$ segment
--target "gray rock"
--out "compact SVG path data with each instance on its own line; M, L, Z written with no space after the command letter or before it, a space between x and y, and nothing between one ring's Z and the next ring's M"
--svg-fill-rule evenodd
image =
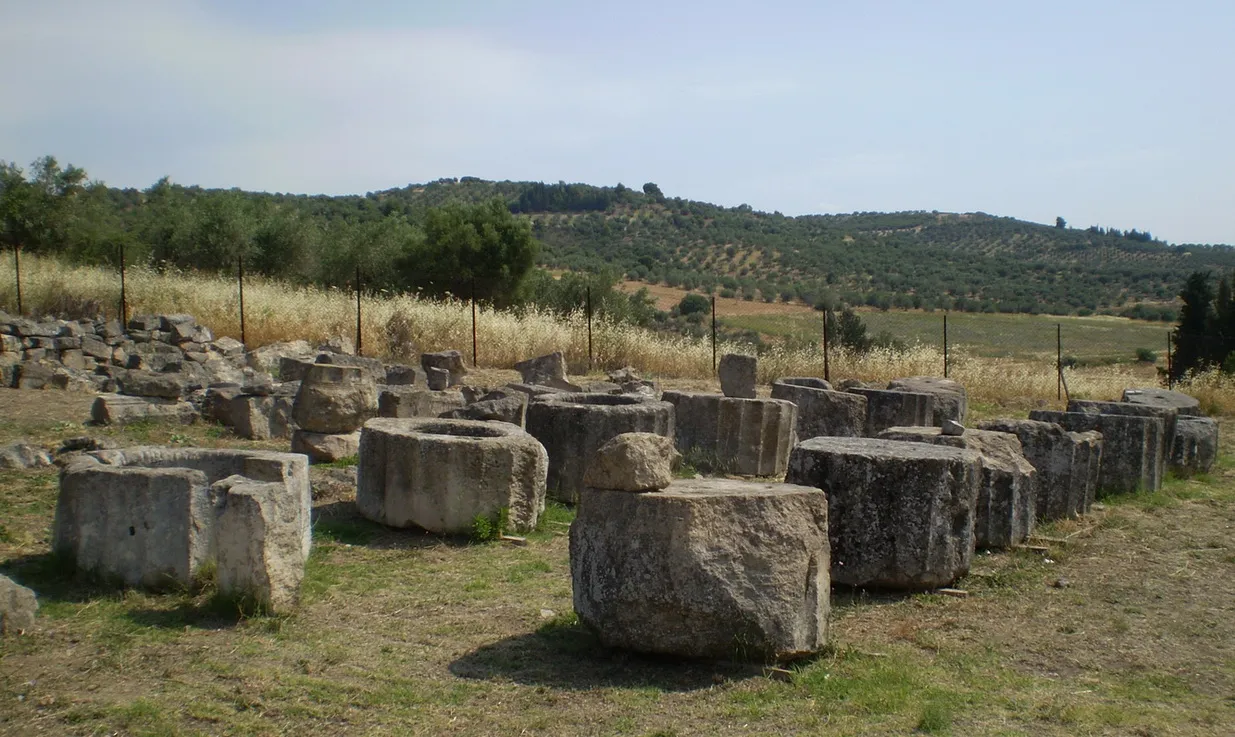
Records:
M608 373L607 378L612 382L620 385L628 383L641 381L641 377L634 367L627 366Z
M0 354L0 388L14 388L19 375L20 358L18 354L7 353L5 354Z
M311 361L317 353L304 339L290 342L283 342L265 345L248 352L245 357L248 366L261 371L275 375L279 375L280 362L283 357L292 357Z
M1022 419L997 419L978 423L978 429L1015 434L1020 441L1024 455L1037 471L1035 522L1042 522L1073 517L1087 513L1095 498L1103 452L1103 437L1097 432L1070 433L1057 423Z
M1165 472L1174 443L1178 413L1175 408L1131 403L1094 401L1095 400L1069 400L1066 411L1096 414L1121 415L1148 417L1155 417L1161 420L1163 425L1163 434L1160 445L1161 453L1152 460L1153 473L1158 479L1157 484L1161 484L1161 476Z
M675 407L675 441L679 450L689 458L702 458L717 471L748 476L778 476L784 473L791 449L796 441L795 431L797 408L792 402L776 399L749 399L725 397L721 395L671 391L665 391L661 398Z
M239 437L256 440L267 440L279 438L291 438L297 427L293 419L294 400L289 396L277 396L237 395L228 401L222 423L232 428Z
M672 437L674 429L674 411L670 404L632 395L584 394L556 394L542 397L528 405L526 423L527 431L545 446L549 456L548 490L549 497L568 503L574 503L583 487L583 478L588 461L605 442L618 435L629 432L647 432Z
M739 398L756 398L757 372L757 357L735 354L725 354L721 356L718 368L718 373L722 392L726 397Z
M324 343L318 346L318 350L333 354L352 356L356 356L356 350L355 345L352 339L344 336L333 336Z
M215 339L211 344L214 351L222 355L226 358L237 358L244 355L244 344L233 338L225 336Z
M504 509L511 531L533 530L545 505L545 484L549 460L542 445L525 432L510 424L460 420L406 420L379 418L368 422L362 430L356 499L360 514L377 522L396 527L416 526L439 534L469 533L476 517L496 518Z
M500 421L515 425L522 429L526 427L526 414L528 403L527 395L516 393L512 396L478 401L463 407L442 412L439 416L444 419L478 420L483 421Z
M833 390L831 383L822 378L810 377L784 377L777 380L778 383L794 386L810 388L821 390Z
M433 391L442 391L446 389L450 386L450 372L443 368L433 367L431 366L425 369L426 377L426 386Z
M570 533L570 558L575 611L606 646L678 656L766 661L799 656L818 651L828 644L829 592L828 499L818 488L714 479L678 480L662 491L639 494L589 489L583 494Z
M34 591L18 584L6 576L0 575L0 635L8 636L21 634L33 630L38 608L38 603Z
M421 355L421 367L428 375L430 367L444 369L450 373L450 386L460 383L467 372L463 362L462 354L457 350L447 350L433 353L426 353Z
M547 355L529 359L516 363L514 367L521 375L523 384L546 386L560 391L575 392L582 392L582 387L572 383L567 379L567 367L563 354L559 351Z
M15 388L32 390L45 388L59 367L56 363L40 361L24 361L16 366L15 379Z
M399 364L389 364L385 366L385 384L390 385L411 386L418 383L422 385L426 383L427 379L423 370L416 367Z
M301 500L289 494L286 484L255 481L236 474L213 484L210 493L216 501L214 546L218 589L224 595L249 597L267 611L276 613L290 611L298 603L300 589L309 552L309 540L302 526L308 515L300 508Z
M18 442L0 448L0 469L25 469L49 467L53 464L51 455L44 448L31 444Z
M312 463L331 463L357 456L359 452L360 438L360 431L332 434L311 432L296 428L291 435L291 452L307 455Z
M4 334L0 336L0 353L20 353L23 348L21 339L12 335Z
M934 401L933 426L942 427L944 421L949 420L964 423L967 412L967 393L963 385L948 378L925 376L916 376L896 379L888 383L888 390L903 391L933 395Z
M560 394L565 393L582 393L578 391L565 392L562 390L540 385L517 383L506 384L506 388L526 394L533 400L540 397Z
M367 378L378 384L385 382L387 374L385 365L379 359L354 355L322 353L316 356L315 363L320 364L328 364L357 367L363 371Z
M1139 491L1155 491L1161 488L1164 455L1163 442L1165 433L1162 419L1154 417L1033 410L1030 414L1031 419L1057 423L1067 430L1075 432L1093 431L1101 433L1103 450L1098 482L1099 490L1108 493L1127 493Z
M881 439L925 443L973 450L981 454L982 476L975 507L974 528L975 544L980 548L1007 548L1024 542L1034 529L1037 491L1037 472L1023 454L1020 441L1015 434L982 430L966 430L963 435L949 435L937 428L914 427L889 429L880 434Z
M771 398L790 401L797 405L796 435L800 439L823 436L858 437L865 435L867 399L863 396L847 392L833 391L804 383L791 384L782 379L772 384Z
M941 430L941 434L947 436L960 436L964 435L966 428L958 422L954 420L945 419L942 423Z
M1129 388L1122 393L1122 402L1148 406L1152 406L1175 409L1179 415L1202 416L1199 400L1187 394L1171 390L1156 388Z
M112 354L112 348L104 341L91 336L85 336L82 339L81 351L86 355L104 361L110 361Z
M379 395L379 416L393 418L412 418L416 417L431 418L439 417L442 413L464 406L465 402L461 394L454 392L425 390L409 386L388 386L382 388Z
M110 424L121 425L145 419L166 420L188 424L197 417L197 412L190 403L178 400L159 398L106 394L98 397L92 406L91 417L95 424L109 425Z
M1217 459L1219 430L1217 422L1210 418L1198 416L1182 415L1178 417L1169 461L1170 467L1177 473L1185 476L1197 473L1208 473Z
M130 370L119 381L122 393L129 396L144 397L154 397L173 400L179 399L187 393L186 383L184 377L177 374L159 373L137 370Z
M293 356L279 356L277 364L277 375L281 381L302 381L309 370L316 362L313 357Z
M975 546L974 513L981 477L981 456L975 451L927 444L873 439L820 437L804 441L794 448L785 481L823 489L828 493L832 582L859 587L920 590L950 585L969 570Z
M583 480L584 486L599 489L632 492L656 491L668 487L673 478L672 465L680 457L671 438L651 433L623 433L604 443L590 459Z
M866 429L866 436L875 437L881 432L892 427L934 426L934 394L854 387L844 390L867 398Z
M873 388L870 384L856 378L848 378L840 381L835 387L841 391L848 391L852 389L860 389Z
M378 401L376 385L360 368L317 363L308 372L298 391L293 408L293 419L300 429L308 432L327 434L345 434L355 431L367 420L377 415Z
M251 482L278 484L278 524L300 538L301 566L309 552L311 499L307 463L301 455L263 451L143 447L79 454L62 468L53 534L53 550L74 560L79 569L118 579L127 586L188 586L204 565L217 560L221 533L225 541L243 537L255 566L266 558L265 546L287 539L285 533L267 529L264 537L252 537L252 524L236 535L221 527L215 510L228 506L227 489L237 484L214 486L218 482L238 474Z
M621 385L605 381L594 381L580 386L584 393L592 393L619 394L623 393L623 388Z

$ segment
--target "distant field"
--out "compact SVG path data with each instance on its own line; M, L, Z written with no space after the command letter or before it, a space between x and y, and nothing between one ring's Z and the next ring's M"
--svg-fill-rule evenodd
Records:
M1170 325L1111 317L1071 317L995 314L948 313L948 341L950 349L961 348L976 356L1054 360L1056 353L1056 330L1059 325L1064 356L1072 356L1084 362L1135 362L1138 347L1152 350L1163 363ZM861 316L871 333L887 331L898 339L943 347L943 313L861 311ZM767 315L755 314L724 314L718 305L719 318L724 324L773 336L818 340L822 333L822 316L818 312Z

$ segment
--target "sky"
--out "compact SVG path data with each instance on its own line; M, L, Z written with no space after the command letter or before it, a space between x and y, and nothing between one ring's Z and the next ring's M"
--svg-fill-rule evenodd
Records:
M542 0L367 1L283 0L3 0L0 4L0 159L24 164L49 153L114 186L146 188L165 174L181 184L301 193L361 193L449 177L640 185L655 181L666 195L790 214L912 210L979 211L1040 222L1142 229L1174 243L1235 243L1235 43L1235 4L1228 0L979 2L900 0L592 3Z

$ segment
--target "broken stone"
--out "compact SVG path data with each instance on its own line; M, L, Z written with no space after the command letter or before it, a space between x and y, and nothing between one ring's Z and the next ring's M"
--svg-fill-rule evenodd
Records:
M377 389L375 383L363 375L362 369L328 364L316 364L307 372L305 380L301 384L293 406L293 419L298 427L307 432L327 434L343 434L355 431L367 420L375 416L378 409Z
M1176 391L1157 388L1131 388L1124 390L1122 397L1123 402L1147 406L1152 406L1175 409L1179 415L1198 416L1203 416L1198 398Z
M721 356L718 368L718 373L722 392L726 397L741 398L756 398L757 374L757 357L735 354L725 354Z
M602 444L588 464L583 480L584 485L591 488L631 492L642 492L659 490L668 487L673 478L672 465L680 457L671 438L651 433L623 433Z
M33 590L18 584L6 576L0 574L0 635L11 636L25 633L33 629L38 608L37 598Z
M923 393L853 387L845 390L863 396L867 399L866 426L866 436L875 437L881 432L892 427L934 426L934 395Z
M427 374L430 367L444 369L450 373L450 386L460 383L467 372L463 362L462 354L457 350L448 350L438 352L421 354L421 367Z
M790 401L797 405L796 435L800 439L822 436L859 437L865 435L867 398L857 394L829 390L807 383L788 383L784 378L772 384L771 398ZM815 381L803 379L793 379L798 382Z
M932 395L934 399L934 407L932 425L940 428L945 420L952 420L958 423L963 423L967 413L967 394L963 385L951 379L927 376L916 376L892 380L888 385L889 390L905 391Z
M169 399L106 394L98 397L92 406L91 415L93 423L105 425L110 424L122 425L145 419L169 420L189 424L196 418L197 412L189 402Z
M1210 472L1217 458L1219 430L1217 422L1210 418L1200 416L1180 415L1177 421L1174 439L1170 454L1169 464L1178 474L1185 475Z
M966 428L955 420L945 419L942 424L941 430L941 434L947 436L960 436L964 435Z
M796 441L795 427L798 407L791 402L778 399L750 399L726 397L721 395L673 391L665 391L661 398L675 407L675 440L677 448L689 458L693 455L701 456L715 471L750 476L778 476L784 473L791 449Z
M336 335L331 337L324 343L318 346L318 350L329 353L351 356L356 356L356 351L355 344L351 338Z
M1101 433L1103 449L1098 481L1099 489L1108 493L1130 493L1138 491L1155 491L1161 489L1164 429L1163 419L1154 417L1033 410L1030 414L1031 419L1059 423L1064 429L1076 432L1094 431Z
M450 386L450 373L446 369L430 366L425 369L426 377L426 386L432 391L442 391L446 389Z
M529 359L516 363L514 367L521 375L524 384L545 386L562 391L575 392L583 391L581 387L570 382L567 378L567 368L563 354L559 351L547 355Z
M359 455L360 431L333 434L310 432L298 428L291 435L291 449L293 453L303 453L314 463L331 463Z
M425 390L409 386L388 386L382 388L379 397L379 416L393 418L412 418L416 417L433 418L439 417L443 413L464 406L464 400L461 394L453 392Z
M18 442L0 448L0 469L26 469L47 467L52 465L52 457L45 449L32 444Z
M1038 523L1057 519L1070 518L1087 513L1092 505L1097 489L1099 469L1103 460L1103 436L1095 432L1072 433L1053 422L1016 419L998 419L977 423L980 429L1014 434L1020 439L1023 455L1037 470L1037 485L1035 518Z
M214 542L218 590L225 595L248 597L264 609L275 613L288 611L297 605L306 561L309 554L308 539L300 525L304 514L299 506L301 500L290 495L283 483L259 482L237 474L212 484L211 493L216 500Z
M456 419L505 422L523 428L526 424L526 414L528 403L528 396L517 392L512 396L478 401L464 407L445 411L438 416L444 419Z
M591 489L584 492L570 530L570 559L575 610L583 623L594 631L606 646L677 656L763 661L792 658L820 650L828 644L829 594L828 499L818 488L717 479L676 480L665 490L639 494Z

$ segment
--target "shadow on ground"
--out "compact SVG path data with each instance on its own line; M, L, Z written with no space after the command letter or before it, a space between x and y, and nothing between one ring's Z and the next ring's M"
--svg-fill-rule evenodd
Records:
M534 685L566 690L585 690L614 687L629 688L649 687L678 692L705 689L726 681L742 679L763 675L763 666L753 664L703 661L666 656L648 656L607 648L584 625L549 623L532 633L509 637L467 653L450 664L449 671L457 677L479 680L506 680L525 685Z
M392 528L376 523L361 516L353 501L338 501L314 506L312 520L313 534L315 541L328 541L377 549L415 549L441 546L464 547L472 543L466 536L441 536L418 529L402 529Z

